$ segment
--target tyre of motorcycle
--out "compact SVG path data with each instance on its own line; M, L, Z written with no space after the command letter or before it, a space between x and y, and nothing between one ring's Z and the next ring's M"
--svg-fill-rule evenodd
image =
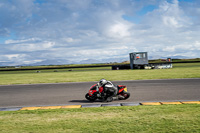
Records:
M124 100L129 98L130 97L130 93L125 91L123 91L123 93L125 96L124 95Z
M130 93L125 91L123 91L123 92L119 94L118 98L120 99L118 100L125 100L129 98L130 97Z
M94 101L98 98L96 97L92 97L87 93L85 96L86 99L90 101Z

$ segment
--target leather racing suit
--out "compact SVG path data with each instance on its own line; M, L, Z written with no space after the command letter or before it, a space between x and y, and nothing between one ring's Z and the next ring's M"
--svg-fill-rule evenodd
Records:
M117 86L115 86L112 82L108 81L107 82L107 83L100 87L103 87L103 92L106 93L106 94L110 94L109 98L110 97L115 97L117 94L118 90ZM99 91L99 89L98 89L100 86L97 82L97 91ZM103 95L105 94L101 93L101 96L105 96Z

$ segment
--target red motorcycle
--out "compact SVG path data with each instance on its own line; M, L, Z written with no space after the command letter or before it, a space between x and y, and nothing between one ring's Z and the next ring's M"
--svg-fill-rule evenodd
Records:
M98 99L104 101L111 102L114 98L109 97L112 95L109 91L104 92L104 91L103 87L99 87L99 91L98 93L97 90L97 84L93 84L95 85L91 86L89 91L85 96L86 99L93 102L94 101ZM129 98L130 97L130 93L128 91L126 86L122 85L117 85L118 91L117 96L115 98L119 100L124 100ZM99 96L99 92L105 94L104 95L103 97L101 96Z

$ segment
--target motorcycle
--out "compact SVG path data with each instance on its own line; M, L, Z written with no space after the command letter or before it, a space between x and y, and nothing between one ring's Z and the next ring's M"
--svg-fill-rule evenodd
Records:
M111 92L107 91L104 90L103 87L99 87L99 91L98 93L97 90L97 84L93 84L95 85L91 86L88 93L86 93L85 98L90 101L94 102L96 100L100 100L109 102L113 101L114 98L120 100L125 100L129 98L130 97L130 93L128 91L126 86L122 85L117 85L118 92L116 97L109 97L113 94ZM99 93L99 92L102 93L103 95L104 96L100 96Z

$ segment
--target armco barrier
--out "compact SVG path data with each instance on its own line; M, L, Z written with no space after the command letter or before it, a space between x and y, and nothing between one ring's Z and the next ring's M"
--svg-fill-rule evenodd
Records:
M128 106L136 106L140 105L144 106L153 105L169 105L176 104L174 105L185 104L200 104L200 101L180 101L178 102L150 102L134 103L117 103L101 104L94 104L78 105L73 105L57 106L49 106L33 107L21 107L5 108L0 108L0 111L17 111L21 110L19 111L28 110L36 110L53 109L61 109L78 108L82 108L99 107L111 107Z

